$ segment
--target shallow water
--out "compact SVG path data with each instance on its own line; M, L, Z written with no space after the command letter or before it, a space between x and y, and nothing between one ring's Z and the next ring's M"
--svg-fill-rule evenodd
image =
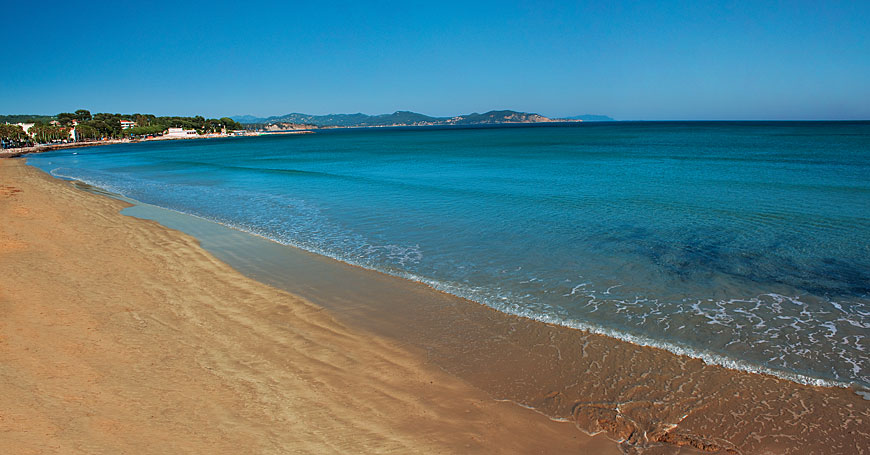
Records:
M140 201L196 215L304 249L428 284L507 312L605 333L640 344L654 345L738 369L771 371L803 383L870 383L870 362L866 348L870 309L870 123L621 123L517 128L333 130L310 135L143 143L32 155L27 161L60 177L76 179Z

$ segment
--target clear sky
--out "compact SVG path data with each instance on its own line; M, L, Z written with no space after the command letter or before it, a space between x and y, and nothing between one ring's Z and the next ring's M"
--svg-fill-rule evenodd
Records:
M50 114L82 108L107 112L221 116L241 114L264 116L298 112L317 114L362 112L372 114L406 110L442 116L509 108L556 117L597 112L621 119L870 119L870 1L826 1L542 2L415 2L247 2L174 2L159 6L146 2L8 2L3 6L0 112Z

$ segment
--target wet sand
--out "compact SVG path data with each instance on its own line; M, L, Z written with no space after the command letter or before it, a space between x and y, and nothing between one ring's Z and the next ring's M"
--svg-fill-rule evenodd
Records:
M620 453L616 444L602 437L587 437L570 423L558 422L512 403L496 401L477 388L427 362L423 351L342 324L324 309L294 295L247 278L199 247L196 239L153 222L120 215L124 202L83 192L24 164L23 160L0 160L0 453Z
M4 257L23 247L56 251L92 270L64 269L82 275L49 297L29 296L25 308L45 306L47 302L70 301L59 293L81 288L81 302L93 300L84 290L104 288L120 268L113 262L94 279L94 263L80 257L114 251L107 256L116 262L128 252L153 254L168 271L138 268L141 258L126 266L135 279L115 283L113 292L125 295L145 285L163 290L133 300L132 311L150 327L158 324L141 316L143 310L186 330L159 333L153 344L168 343L174 354L190 350L190 357L161 367L164 374L176 372L200 382L217 374L225 387L239 378L239 363L245 367L246 392L271 405L245 422L257 421L256 430L246 427L248 438L275 448L299 435L279 435L259 418L276 419L283 402L312 401L332 413L341 390L318 376L346 378L382 371L382 364L365 355L380 355L381 361L413 370L400 378L377 375L373 389L394 387L424 403L428 399L453 411L456 397L478 397L477 417L468 422L457 412L443 410L428 419L401 407L410 400L386 400L401 394L379 390L380 396L353 395L363 415L365 435L403 435L385 439L405 445L366 445L350 436L358 425L343 430L328 426L320 435L336 433L355 441L342 450L387 451L602 453L616 448L601 441L602 434L619 441L626 453L695 453L699 450L726 453L866 453L870 444L870 403L851 390L804 386L772 377L729 370L656 349L640 347L605 337L510 316L423 286L295 250L190 217L151 213L168 225L195 234L213 254L260 281L287 289L307 301L248 280L197 247L195 240L153 224L116 214L123 203L74 191L71 184L55 181L36 170L0 162L0 181L26 181L11 186L24 191L0 198L1 219L34 201L6 203L58 192L67 200L52 217L41 219L42 234L27 232L28 240L16 240L26 232L3 229L0 272L7 277L16 272ZM315 351L327 350L338 357L316 358L315 367L306 363L314 356L289 342L273 350L275 334L314 321L347 344L324 335ZM306 389L299 399L288 376L299 377L296 361L315 383L326 383L322 396ZM555 423L509 403L492 401L486 397L513 401L575 424L600 436L590 439L569 424ZM446 389L412 388L420 373L440 375L438 384L456 384ZM59 226L78 226L67 243L42 245ZM102 221L69 219L65 205L78 206L87 200L88 213ZM43 262L32 258L30 276L19 281L36 283L46 275ZM124 239L93 239L88 225L98 225ZM404 432L414 415L437 429ZM7 307L10 295L27 295L35 290L0 290L0 304ZM202 287L179 300L172 294L192 283ZM559 443L564 428L578 441L574 448ZM188 401L177 407L189 420L197 403ZM6 365L8 343L0 343L0 365ZM121 325L116 340L139 332ZM215 423L208 418L202 434L213 434ZM136 206L126 211L133 216L150 216ZM421 432L434 449L416 443ZM203 264L208 264L209 278L198 277ZM281 357L279 351L291 352L302 359ZM550 434L528 426L535 424L556 432ZM253 351L257 362L240 362ZM275 309L297 305L308 311ZM236 348L236 337L251 340ZM324 444L300 451L323 451ZM472 434L477 436L471 447L464 447ZM241 299L233 289L244 284ZM227 419L231 412L215 404ZM403 410L403 419L388 419ZM134 324L120 315L112 319ZM173 360L158 356L157 364ZM140 371L139 381L151 372Z
M867 453L870 442L870 403L849 389L805 386L774 377L730 370L657 349L641 347L602 336L510 316L415 283L349 265L243 233L207 221L147 205L140 205L124 210L129 215L157 220L201 238L202 246L247 275L302 296L330 310L341 322L389 337L403 345L426 350L430 362L500 398L533 407L554 417L575 421L588 432L601 432L621 442L627 453L692 453L696 451L727 453L856 454Z

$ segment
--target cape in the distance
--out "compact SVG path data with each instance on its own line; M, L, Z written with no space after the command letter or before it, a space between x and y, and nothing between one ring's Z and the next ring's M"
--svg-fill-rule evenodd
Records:
M273 125L291 124L298 125L312 125L318 127L361 127L384 126L419 126L442 125L468 125L518 123L536 123L578 121L615 121L611 118L603 115L580 115L567 118L551 118L533 113L526 113L509 110L494 111L482 113L474 113L451 117L433 117L418 113L407 111L397 111L391 114L369 115L360 113L346 114L313 115L300 113L293 113L280 116L274 116L265 118L248 115L230 116L234 121L244 124Z

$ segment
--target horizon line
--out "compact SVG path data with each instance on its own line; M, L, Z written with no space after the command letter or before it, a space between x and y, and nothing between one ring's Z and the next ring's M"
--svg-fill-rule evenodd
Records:
M252 117L266 119L273 117L279 117L296 114L315 116L346 115L357 115L378 116L395 114L401 112L406 112L423 115L434 118L452 118L466 115L502 111L510 111L520 113L538 115L554 120L567 119L571 117L590 116L602 116L611 118L613 120L592 121L596 123L617 122L868 122L870 118L806 118L786 119L764 118L739 118L717 119L704 118L686 119L675 118L665 119L645 119L641 118L629 119L616 119L607 114L577 114L566 116L552 116L531 111L519 111L512 109L492 109L481 112L476 111L465 114L458 114L446 116L431 115L409 110L398 109L391 112L372 114L367 114L363 112L332 112L324 114L313 114L301 112L294 112L264 116L260 116L252 114L219 114L212 117L201 114L157 114L137 112L126 112L92 111L96 113L108 113L124 115L154 115L158 117L186 117L203 116L207 118L236 117ZM53 117L63 112L51 113L53 114L39 113L10 113L0 114L0 116L34 116Z

